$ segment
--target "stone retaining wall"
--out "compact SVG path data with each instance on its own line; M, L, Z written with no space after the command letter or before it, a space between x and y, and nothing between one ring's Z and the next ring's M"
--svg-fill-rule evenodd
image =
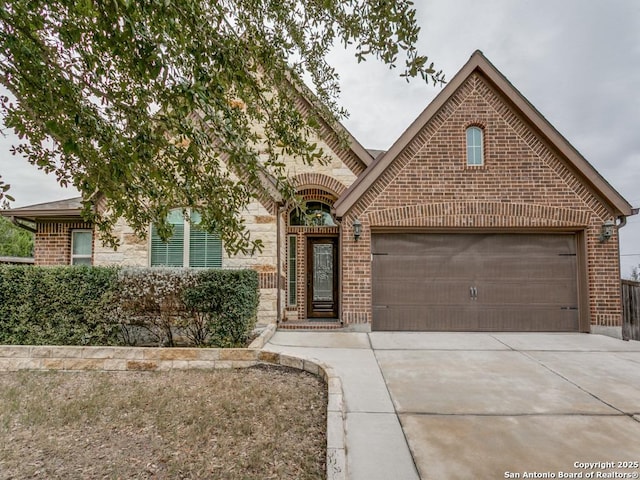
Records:
M309 372L322 378L328 386L327 429L327 480L346 480L345 433L345 412L341 380L332 368L315 359L295 357L278 353L261 350L275 330L275 325L270 325L252 344L253 348L241 349L171 348L136 347L86 347L64 346L0 346L0 372L24 370L52 370L75 371L95 370L108 371L162 371L184 369L244 368L259 364L281 365Z

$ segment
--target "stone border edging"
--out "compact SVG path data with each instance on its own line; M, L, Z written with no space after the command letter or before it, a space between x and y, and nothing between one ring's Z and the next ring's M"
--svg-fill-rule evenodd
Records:
M274 335L276 331L277 325L275 324L268 324L256 339L254 339L248 347L250 349L260 349L264 347Z
M164 371L178 369L203 369L246 368L260 363L285 366L309 372L322 378L327 385L328 393L327 418L327 455L326 460L327 480L343 480L347 478L346 468L345 407L341 380L333 368L315 359L299 357L261 350L275 332L275 325L269 325L249 348L243 349L168 348L146 347L92 347L70 346L0 346L0 372L24 370L107 371Z

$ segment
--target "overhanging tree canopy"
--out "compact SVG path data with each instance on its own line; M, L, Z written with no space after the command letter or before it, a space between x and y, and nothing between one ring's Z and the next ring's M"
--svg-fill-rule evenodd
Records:
M60 185L74 184L85 198L85 216L97 225L104 239L116 244L108 233L121 216L143 237L150 221L156 223L164 238L171 234L165 215L175 206L198 208L205 228L219 231L229 253L248 252L260 247L259 241L249 237L239 214L269 177L287 199L292 193L281 156L290 154L306 162L322 161L322 154L311 141L319 119L296 110L293 98L303 76L312 82L319 114L326 121L336 121L346 113L337 106L338 77L324 57L334 44L354 45L358 62L372 55L393 67L402 63L401 75L439 82L444 78L415 48L419 31L411 1L363 0L0 0L0 81L15 98L2 97L0 104L5 126L14 129L23 142L14 149L34 165L56 175ZM100 197L105 208L93 209L91 205ZM0 199L6 194L0 178Z

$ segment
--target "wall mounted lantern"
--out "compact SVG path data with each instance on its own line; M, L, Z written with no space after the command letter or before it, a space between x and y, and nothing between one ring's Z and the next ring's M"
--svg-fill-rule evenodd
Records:
M353 225L354 239L356 241L358 241L362 233L362 223L357 219L356 218L353 222L352 227Z
M609 240L613 235L614 234L615 222L611 221L612 220L608 220L603 223L603 224L601 228L600 242L605 242Z

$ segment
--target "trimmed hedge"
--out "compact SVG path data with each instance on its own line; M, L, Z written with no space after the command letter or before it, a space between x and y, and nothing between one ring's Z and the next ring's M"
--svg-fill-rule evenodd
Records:
M101 301L104 293L114 288L117 272L116 268L97 268L82 266L47 267L19 266L0 266L0 344L48 345L110 345L118 343L119 331L118 327L106 321L102 314Z
M51 345L124 345L148 344L172 346L176 343L199 346L232 347L244 346L256 322L258 299L258 274L252 270L201 270L156 268L120 269L109 267L70 267L0 266L0 344Z
M220 347L231 347L244 344L247 340L255 325L259 299L258 292L258 273L252 270L238 270L234 271L216 270L208 270L200 272L197 284L185 290L183 297L188 310L201 315L201 321L206 324L210 336L207 341L213 345Z

